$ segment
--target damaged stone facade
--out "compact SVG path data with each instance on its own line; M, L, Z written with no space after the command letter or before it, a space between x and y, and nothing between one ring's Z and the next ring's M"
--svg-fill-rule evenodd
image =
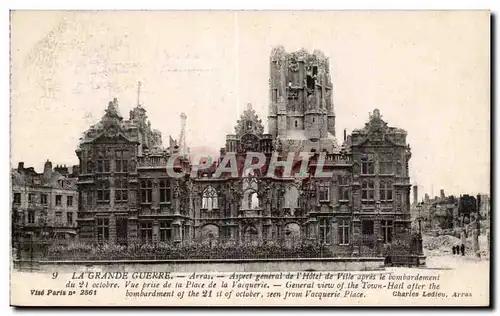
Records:
M250 104L237 122L234 133L229 135L217 161L208 169L200 169L194 177L190 176L194 162L182 157L176 160L175 168L188 174L181 178L170 178L166 170L167 160L179 151L174 140L167 149L162 146L160 133L152 129L146 117L146 110L139 105L131 111L129 120L123 120L119 113L116 99L111 101L102 120L86 132L77 151L80 162L81 173L78 179L78 189L80 194L79 235L82 240L125 244L167 242L218 242L258 244L265 242L292 244L307 241L318 242L339 255L373 255L384 245L410 233L410 183L408 165L411 154L404 130L388 126L377 108L373 111L364 127L348 135L344 132L343 143L339 146L335 134L335 116L328 59L320 51L308 52L304 50L288 53L280 46L271 51L270 66L268 133ZM271 177L266 172L273 152L283 158L292 153L308 152L311 157L307 165L308 177L297 177L302 160L294 160L292 176L285 176L280 167ZM216 169L228 154L235 155L238 165L242 165L249 152L263 153L267 160L264 166L257 170L238 169L238 177L227 174L216 176ZM329 178L313 177L320 161L320 153L324 158L323 172L333 173Z
M126 245L137 243L147 243L182 239L180 230L188 225L185 201L180 197L179 188L183 186L182 179L176 181L168 178L166 172L166 161L178 148L172 139L167 150L162 146L161 133L151 128L151 124L147 119L146 110L139 104L130 112L128 121L123 119L118 108L118 100L110 101L101 121L85 132L76 151L80 162L81 172L77 183L80 196L80 203L78 223L80 241L108 242Z

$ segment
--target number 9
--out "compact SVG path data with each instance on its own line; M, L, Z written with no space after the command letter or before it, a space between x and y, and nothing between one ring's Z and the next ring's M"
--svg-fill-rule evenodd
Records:
M54 272L52 275L52 279L56 279L58 276L58 272Z

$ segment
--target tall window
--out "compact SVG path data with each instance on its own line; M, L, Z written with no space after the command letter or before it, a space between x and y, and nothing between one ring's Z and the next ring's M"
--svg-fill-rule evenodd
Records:
M13 203L16 204L21 204L21 193L14 193L14 199Z
M374 162L372 157L362 157L361 160L361 174L374 174Z
M40 198L41 200L41 204L43 205L47 205L48 203L48 198L47 194L41 194Z
M109 183L108 181L102 181L97 184L97 202L109 202L110 198L110 194Z
M162 179L159 183L160 195L160 203L167 203L171 201L171 190L170 181L166 179Z
M28 194L28 199L29 203L34 203L35 201L35 194L31 193Z
M383 201L392 201L393 199L393 192L392 183L389 181L381 181L380 184L380 200Z
M102 159L98 159L97 162L97 173L103 173L104 171L104 160Z
M374 188L374 184L373 180L367 180L362 182L362 203L366 203L371 204L369 203L374 203L374 198L375 200L374 194L375 190Z
M349 195L350 191L349 184L349 177L347 176L339 176L338 178L339 190L339 194L340 200L346 201L349 200Z
M28 213L28 223L30 224L34 224L35 222L35 211L33 210L29 210Z
M71 212L67 212L67 223L70 225L74 224L73 223L73 213Z
M339 223L338 227L339 229L339 244L342 245L348 245L350 242L350 222L347 220L340 220Z
M105 173L110 172L110 163L109 159L105 159L101 157L97 159L97 173Z
M382 220L381 223L381 227L383 235L383 239L384 243L388 243L392 242L393 225L393 221L389 220Z
M97 234L98 242L104 242L109 240L109 219L107 218L98 218L97 221Z
M67 206L69 207L73 206L73 196L67 196Z
M330 186L328 182L321 182L319 185L319 200L322 201L329 201L330 199Z
M115 171L118 172L128 172L128 159L127 161L128 155L128 151L126 150L116 150L115 153Z
M141 239L142 243L152 243L152 222L146 222L140 224Z
M144 203L152 203L152 181L150 180L142 180L141 183L141 202Z
M160 221L160 227L159 225L160 235L160 241L163 242L167 242L171 241L172 237L172 231L171 222L167 221Z
M61 211L57 211L56 213L55 211L55 220L57 225L61 225L63 224L62 221L62 213Z
M115 180L115 201L119 203L122 202L127 202L128 200L128 182L126 178L119 178Z
M330 233L330 226L329 219L325 218L321 218L319 221L319 232L320 242L323 243L328 243L328 241Z
M55 200L56 206L61 206L62 204L62 195L56 195Z
M219 208L218 207L218 196L217 192L213 187L209 186L203 191L202 200L202 208L205 209L210 210Z
M379 173L382 174L392 174L393 172L393 167L392 154L388 153L384 153L380 155L379 166Z

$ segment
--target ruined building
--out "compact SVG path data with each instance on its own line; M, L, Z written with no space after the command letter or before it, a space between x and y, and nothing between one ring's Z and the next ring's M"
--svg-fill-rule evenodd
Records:
M234 133L228 135L219 159L208 169L201 169L193 176L189 176L195 163L187 160L185 137L181 131L181 154L175 165L176 170L189 172L185 177L171 178L167 172L167 159L180 151L174 140L168 148L162 146L160 133L151 128L144 108L138 104L131 112L128 121L121 117L116 99L110 102L101 122L87 130L77 150L81 171L78 181L80 204L78 222L80 240L126 244L166 242L211 242L252 243L275 242L291 244L307 241L319 242L333 253L351 255L368 254L410 233L410 183L408 165L411 154L404 130L389 126L377 108L370 114L366 124L348 135L344 132L341 142L336 138L334 104L328 59L320 51L308 52L304 50L288 53L280 46L271 51L270 68L268 132L264 130L262 122L250 104L236 123ZM239 166L249 152L260 152L266 156L266 164L259 170L238 169L238 175L216 173L216 169L231 155L235 155ZM291 177L278 168L271 176L267 171L274 152L282 157L300 152L310 153L306 177L296 176L301 164L300 158L293 162ZM333 174L327 178L313 177L321 159L325 160L322 170ZM184 128L186 117L182 115L182 123Z
M29 248L28 242L32 242L47 239L55 240L63 243L68 241L72 241L76 239L78 200L78 195L76 183L78 167L72 167L70 172L69 167L57 165L54 169L51 162L47 160L44 165L43 173L37 173L33 167L25 167L23 162L19 162L17 169L11 169L12 197L12 229L13 243L23 245Z

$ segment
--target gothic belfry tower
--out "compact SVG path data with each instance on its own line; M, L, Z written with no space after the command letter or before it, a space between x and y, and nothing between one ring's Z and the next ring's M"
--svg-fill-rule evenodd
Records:
M268 121L270 134L277 140L285 140L291 147L287 150L308 150L312 149L332 152L337 150L338 146L335 137L335 117L332 96L332 86L329 69L329 61L322 52L315 50L312 54L303 49L288 54L281 45L272 49L270 60L270 101Z

